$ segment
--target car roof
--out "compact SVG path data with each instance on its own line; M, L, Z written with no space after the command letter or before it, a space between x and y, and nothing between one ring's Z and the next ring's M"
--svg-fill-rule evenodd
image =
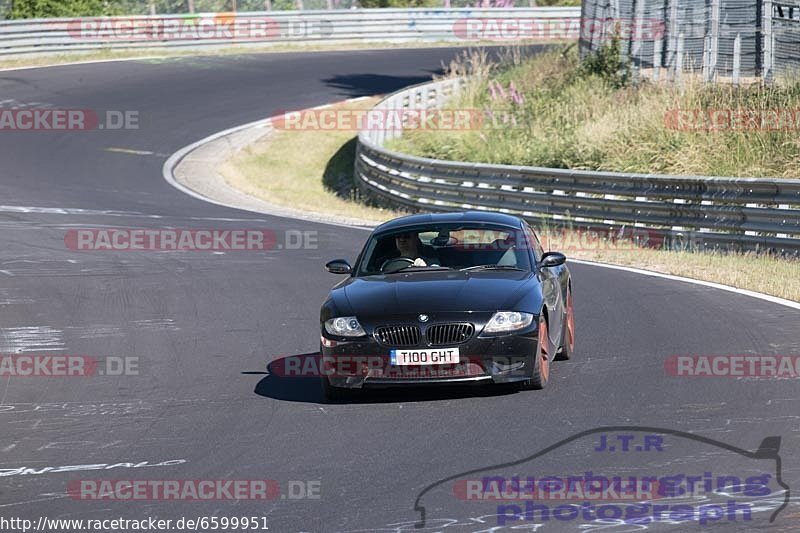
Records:
M374 232L380 232L413 226L417 226L426 224L447 223L490 223L519 228L522 222L521 218L511 215L497 212L485 211L466 211L458 212L418 214L400 217L386 222L375 228Z

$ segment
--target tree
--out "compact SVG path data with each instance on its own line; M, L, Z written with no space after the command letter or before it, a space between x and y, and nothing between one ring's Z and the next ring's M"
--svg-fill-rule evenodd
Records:
M15 19L58 17L91 16L103 16L121 14L115 1L108 0L14 0L8 18Z

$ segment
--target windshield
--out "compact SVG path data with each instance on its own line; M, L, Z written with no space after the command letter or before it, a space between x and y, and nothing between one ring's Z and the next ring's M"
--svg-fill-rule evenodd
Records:
M525 238L520 230L508 227L479 225L454 225L439 224L392 230L373 235L365 247L357 273L358 277L401 272L431 270L498 269L515 269L530 270L531 265Z

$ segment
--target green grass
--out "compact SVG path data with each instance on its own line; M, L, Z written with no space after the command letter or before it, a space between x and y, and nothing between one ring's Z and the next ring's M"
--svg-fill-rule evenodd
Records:
M794 178L800 176L800 123L788 131L688 131L671 128L669 118L676 110L705 110L724 109L743 110L800 109L800 80L767 86L756 84L738 87L729 84L707 85L690 76L682 85L657 84L645 81L626 86L602 76L581 71L575 47L558 49L526 60L516 58L499 71L485 64L476 69L457 65L454 72L473 74L471 86L461 97L449 103L447 107L492 112L494 120L486 119L481 127L464 131L412 130L389 146L394 149L428 157L489 163L628 172ZM474 58L461 63L482 63ZM521 96L514 101L512 88Z

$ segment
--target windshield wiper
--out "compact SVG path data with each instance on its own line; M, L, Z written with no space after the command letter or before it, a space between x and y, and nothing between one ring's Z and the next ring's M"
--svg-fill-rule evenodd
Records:
M507 270L524 271L528 270L515 266L509 265L487 264L485 265L478 265L467 267L460 269L460 271L485 270Z

